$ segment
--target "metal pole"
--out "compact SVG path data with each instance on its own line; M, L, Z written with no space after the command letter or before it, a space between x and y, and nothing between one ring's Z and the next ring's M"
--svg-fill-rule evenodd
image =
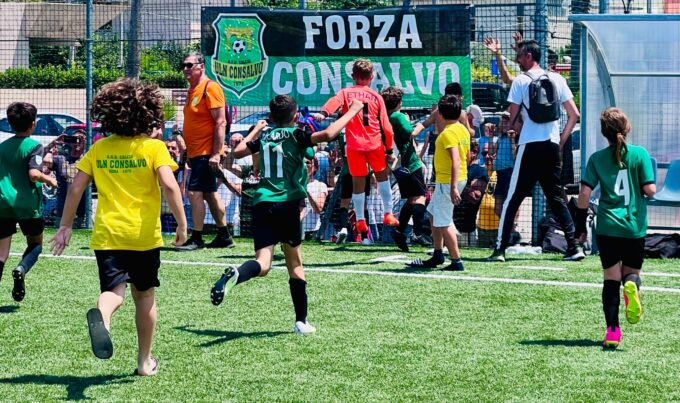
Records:
M647 12L648 14L652 14L652 0L647 0Z
M141 6L142 0L131 0L130 15L130 27L128 37L128 57L126 69L126 76L132 78L138 77L140 72L140 42L141 20Z
M92 60L93 56L92 19L93 0L87 0L86 3L86 62L86 108L86 149L89 149L92 143L92 124L90 115L93 90L93 84L92 80L93 74ZM87 228L91 228L92 209L91 188L88 185L85 196L86 202L86 211L85 224Z
M305 9L306 5L305 4L305 0L300 0L299 3L299 9Z
M535 9L535 38L541 49L541 59L538 63L543 67L547 66L548 34L548 21L547 4L546 0L536 0Z
M608 0L599 0L599 14L607 14L609 10L608 3L609 3Z

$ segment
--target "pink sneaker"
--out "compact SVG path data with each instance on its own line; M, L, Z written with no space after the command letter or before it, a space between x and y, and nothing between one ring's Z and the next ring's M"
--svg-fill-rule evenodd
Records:
M620 344L622 335L620 327L608 327L606 330L605 339L603 343L603 348L609 348L616 349Z

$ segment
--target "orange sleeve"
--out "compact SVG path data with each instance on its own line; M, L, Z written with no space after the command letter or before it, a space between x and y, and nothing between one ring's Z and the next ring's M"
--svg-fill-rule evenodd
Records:
M383 98L379 95L378 99L380 107L380 113L378 117L383 132L385 137L385 146L386 150L393 150L393 146L394 132L388 116L386 111L386 107Z
M220 85L215 82L211 81L207 83L206 98L206 104L208 107L208 109L224 108L226 104L226 101L224 93Z
M338 111L338 110L344 103L344 95L341 89L337 94L329 99L320 110L328 115L330 115Z

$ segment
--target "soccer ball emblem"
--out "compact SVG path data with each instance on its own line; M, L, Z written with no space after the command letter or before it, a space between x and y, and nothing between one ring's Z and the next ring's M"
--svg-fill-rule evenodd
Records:
M241 40L237 40L233 42L232 46L232 50L233 52L238 54L244 52L246 48L245 41Z

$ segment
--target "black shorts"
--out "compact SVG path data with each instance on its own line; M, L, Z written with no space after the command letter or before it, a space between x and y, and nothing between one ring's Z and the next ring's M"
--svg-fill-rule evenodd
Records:
M138 291L145 291L153 287L159 287L158 271L160 266L160 248L143 251L117 250L94 250L99 271L100 287L101 292L110 291L123 282L132 283Z
M253 206L252 217L252 230L253 234L255 251L280 243L286 243L293 247L300 245L302 238L302 226L300 218L300 200L293 200L284 202L261 202Z
M625 266L635 269L641 269L644 261L644 238L629 238L613 237L596 234L596 240L599 251L600 258L603 269L609 268L620 262Z
M44 227L44 222L43 218L24 219L8 218L0 218L0 239L3 239L13 235L17 232L16 227L17 223L18 223L22 232L26 236L37 236L43 233Z
M191 170L188 181L187 188L190 191L205 192L209 193L218 191L218 184L217 177L210 167L209 162L210 156L206 155L188 159Z
M348 199L352 197L353 191L353 185L352 176L348 173L343 175L340 179L341 185L341 199ZM365 183L365 195L369 197L371 189L370 178L370 174L365 177L366 182Z
M422 168L421 168L413 172L408 175L402 176L396 180L398 185L401 197L405 199L412 197L424 196L428 190L424 181L424 177Z

